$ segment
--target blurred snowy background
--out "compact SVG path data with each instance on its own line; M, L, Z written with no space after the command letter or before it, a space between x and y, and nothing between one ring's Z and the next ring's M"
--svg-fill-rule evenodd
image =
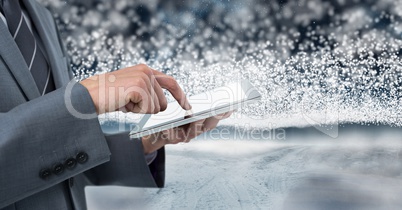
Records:
M261 102L241 111L248 116L257 116L265 119L280 118L300 118L301 113L314 116L329 113L340 113L335 117L330 116L322 123L353 122L368 122L401 125L402 107L398 106L401 97L402 67L400 55L402 43L402 3L398 0L346 1L342 0L332 1L313 0L285 1L242 0L138 1L118 0L114 1L100 0L73 1L42 0L54 13L72 59L73 68L78 79L83 79L95 73L101 73L144 62L154 68L175 76L188 94L198 93L224 84L237 78L249 78L264 96ZM296 120L292 120L294 125L304 125ZM277 126L289 126L288 122Z
M224 121L218 130L233 129L228 140L212 140L206 135L188 145L168 147L166 188L159 190L147 190L119 188L108 191L91 190L90 207L94 209L132 209L135 203L148 204L150 208L201 208L338 209L342 208L367 209L396 209L402 205L395 196L401 193L402 152L400 127L402 123L402 59L402 2L398 0L326 0L272 0L191 0L187 1L71 0L39 0L53 12L65 41L76 79L83 79L97 73L103 73L139 63L144 63L175 77L189 95L205 91L240 78L248 78L263 95L261 102L243 108L230 119ZM269 132L268 139L233 138L237 128L245 132ZM136 116L117 114L108 116L116 121L130 119ZM285 132L285 139L271 134L276 130ZM104 117L100 123L107 123Z

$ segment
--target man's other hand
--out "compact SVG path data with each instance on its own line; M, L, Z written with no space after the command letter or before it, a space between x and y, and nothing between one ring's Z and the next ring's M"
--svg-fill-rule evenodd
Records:
M227 118L232 114L232 112L228 112L223 114L212 117L194 122L189 124L177 127L157 133L142 137L142 141L144 149L144 153L147 154L151 153L159 149L167 144L176 144L182 142L186 143L204 132L214 129L216 127L220 120Z
M167 101L163 92L162 88L167 89L179 103L183 109L190 111L191 107L183 91L178 84L176 80L172 77L150 68L143 64L134 66L107 73L93 76L80 82L89 92L94 103L97 113L100 114L107 112L118 111L153 114L163 111L167 108Z

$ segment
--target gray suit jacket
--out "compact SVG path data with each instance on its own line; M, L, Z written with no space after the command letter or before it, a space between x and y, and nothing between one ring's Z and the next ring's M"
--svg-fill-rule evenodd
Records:
M72 77L66 55L53 19L50 12L33 0L22 0L25 6L33 24L42 40L54 77L57 90L45 95L41 96L18 48L4 23L0 20L0 197L0 209L30 209L85 209L84 187L89 184L102 185L119 185L145 187L162 187L164 180L164 149L159 150L157 158L150 166L146 165L141 143L138 139L130 140L127 134L123 134L105 137L102 132L97 118L91 119L80 119L73 116L68 110L64 99L68 83ZM77 110L83 113L94 113L95 109L89 93L81 84L75 83L71 91L71 104Z

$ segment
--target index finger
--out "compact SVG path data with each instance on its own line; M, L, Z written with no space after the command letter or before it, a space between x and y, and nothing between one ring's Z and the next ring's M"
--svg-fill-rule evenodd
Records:
M155 78L161 87L167 89L178 102L182 108L186 110L190 110L191 109L191 105L189 103L185 94L174 78L163 73L155 70L152 70L155 77Z

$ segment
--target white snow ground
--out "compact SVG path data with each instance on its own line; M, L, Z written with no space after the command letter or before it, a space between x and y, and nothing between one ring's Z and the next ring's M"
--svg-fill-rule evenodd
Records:
M399 128L355 126L340 127L339 137L335 139L328 137L312 128L286 130L286 140L219 140L197 139L188 144L167 146L166 185L164 189L144 189L121 187L87 187L88 205L89 209L101 210L106 209L188 209L400 209L402 205L400 198L402 191L402 132Z

